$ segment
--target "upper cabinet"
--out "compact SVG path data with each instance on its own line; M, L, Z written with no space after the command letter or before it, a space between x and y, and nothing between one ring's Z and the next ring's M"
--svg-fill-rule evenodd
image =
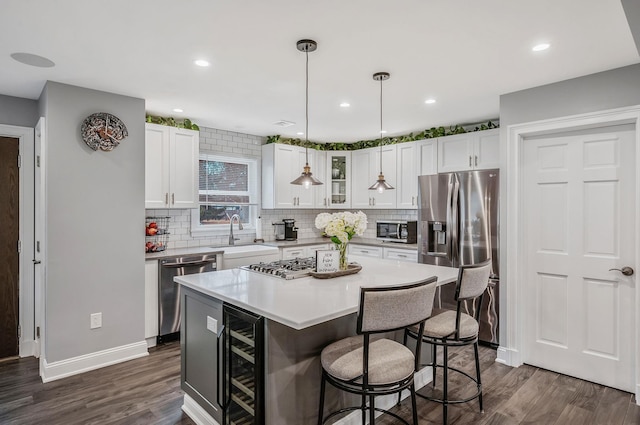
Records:
M419 148L415 142L403 143L397 145L396 161L397 177L398 186L396 188L396 207L406 209L417 209L418 201L418 170L419 158L416 152Z
M376 182L381 169L380 156L380 148L377 147L351 151L351 159L352 173L351 186L352 190L351 203L351 208L372 208L385 209L396 208L396 194L395 190L388 190L381 193L373 190L367 189ZM397 145L387 145L382 147L382 171L387 182L396 189L398 185L396 175L396 159Z
M438 173L482 169L486 169L499 168L499 129L492 130L473 132L450 136L438 139Z
M417 175L434 175L438 173L438 144L437 139L431 139L419 140L415 142L415 145L418 171Z
M327 180L325 181L326 187L326 196L323 207L342 209L347 208L351 208L351 152L347 151L329 151L324 153L326 154L326 172Z
M145 141L145 208L198 208L198 186L199 132L192 130L153 124L146 124Z
M290 182L300 176L306 163L306 150L302 147L290 145L271 143L262 146L262 208L268 209L281 208L315 208L315 193L320 193L316 187L305 188L301 185L294 185ZM315 172L319 169L316 159L316 150L308 149L308 159L312 173L316 176Z

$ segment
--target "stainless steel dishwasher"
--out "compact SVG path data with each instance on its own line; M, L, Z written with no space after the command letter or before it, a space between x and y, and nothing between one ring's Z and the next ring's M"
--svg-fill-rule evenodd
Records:
M180 323L180 285L174 282L173 277L207 272L216 271L216 254L204 254L202 255L193 255L169 258L163 259L159 261L159 292L158 290L159 333L157 339L158 343L179 339Z

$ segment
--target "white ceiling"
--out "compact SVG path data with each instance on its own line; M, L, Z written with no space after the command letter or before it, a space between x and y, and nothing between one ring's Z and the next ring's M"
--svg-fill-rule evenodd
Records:
M309 139L315 141L354 141L379 137L379 84L372 79L373 72L388 71L392 77L384 83L384 127L388 135L400 135L434 126L482 122L499 116L499 95L515 91L636 63L640 60L620 0L321 0L106 0L2 0L0 20L0 94L38 99L46 79L146 99L147 112L161 116L189 117L199 125L264 136L278 134L292 138L305 127L304 77L306 56L295 48L298 39L311 38L318 42L318 51L309 54L310 79L309 98ZM27 52L47 57L57 64L52 68L33 68L10 59L10 53ZM548 51L533 53L530 48L541 41L552 44ZM202 57L212 63L207 69L194 66L192 62ZM284 129L273 124L281 119L297 123ZM438 100L434 105L423 103L429 96ZM338 107L344 101L351 103L351 108ZM171 112L178 106L184 113Z

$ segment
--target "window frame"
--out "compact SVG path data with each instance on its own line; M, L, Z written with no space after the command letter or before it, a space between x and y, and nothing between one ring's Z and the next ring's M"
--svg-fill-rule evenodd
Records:
M260 196L260 158L252 156L238 156L226 153L222 153L201 151L198 157L198 162L202 160L238 163L248 165L248 181L249 203L240 205L249 205L250 218L248 223L243 223L243 230L234 227L234 234L248 234L255 233L255 224L259 214ZM200 202L200 189L198 180L198 208L191 209L191 234L194 236L216 236L229 234L229 224L200 224L200 207L203 202Z

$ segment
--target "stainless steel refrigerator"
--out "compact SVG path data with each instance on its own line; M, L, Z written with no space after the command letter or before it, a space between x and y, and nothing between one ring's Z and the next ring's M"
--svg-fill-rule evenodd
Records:
M481 306L479 339L491 346L498 346L499 276L499 170L483 170L477 171L446 173L428 176L419 176L419 217L418 230L419 262L423 263L455 267L482 262L488 258L492 258L492 269L490 281ZM455 284L442 285L435 303L443 308L456 309L454 298ZM466 305L467 312L472 313L477 306L473 305Z

